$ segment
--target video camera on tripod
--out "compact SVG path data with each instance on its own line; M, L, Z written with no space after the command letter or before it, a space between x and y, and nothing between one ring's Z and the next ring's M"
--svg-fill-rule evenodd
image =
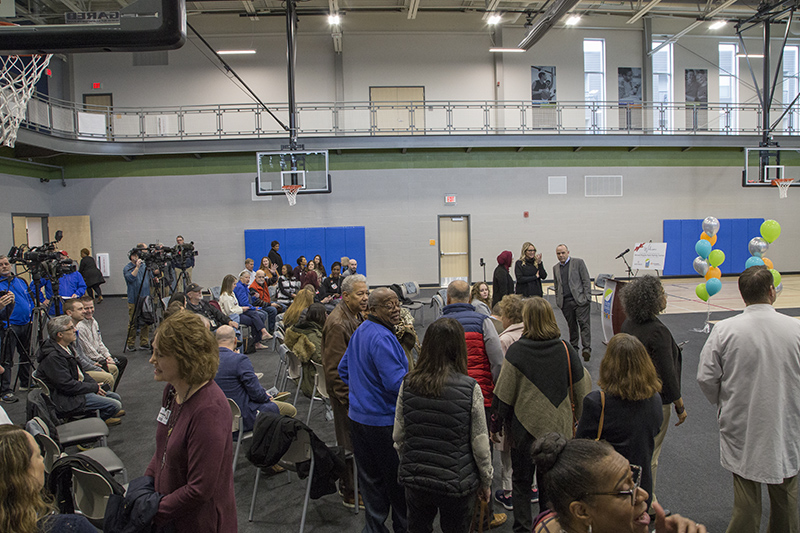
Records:
M150 244L146 248L136 247L132 249L129 254L136 252L141 260L142 259L150 270L157 269L163 270L170 265L181 269L189 258L199 254L194 248L194 241L177 245L173 248L167 247L162 244Z
M12 247L7 254L9 262L16 264L24 264L34 280L48 279L54 284L54 293L57 289L57 279L63 275L75 272L75 265L73 261L56 250L55 244L61 241L63 237L63 231L57 230L54 241L31 248L24 244Z

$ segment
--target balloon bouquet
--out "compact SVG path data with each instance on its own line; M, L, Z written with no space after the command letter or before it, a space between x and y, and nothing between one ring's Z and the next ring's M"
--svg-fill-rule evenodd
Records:
M698 298L706 302L713 296L720 292L722 288L720 265L725 262L725 255L723 251L718 249L713 249L720 226L718 219L710 216L704 219L702 223L703 231L694 249L699 256L694 259L693 266L696 271L705 278L705 282L698 284L695 291ZM710 333L709 319L711 310L709 303L704 327L693 331Z
M755 266L765 265L772 273L777 294L780 294L782 290L781 275L774 267L773 262L764 255L770 247L768 246L779 237L781 232L781 226L776 220L767 220L761 224L760 230L761 237L755 237L751 239L748 245L748 249L751 255L747 260L745 264L745 268L749 268Z

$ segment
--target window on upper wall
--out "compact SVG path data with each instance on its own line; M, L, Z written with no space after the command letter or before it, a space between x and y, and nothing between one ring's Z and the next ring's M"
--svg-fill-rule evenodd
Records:
M654 115L654 127L656 131L668 131L672 129L672 119L673 113L672 104L673 100L673 44L669 43L652 55L653 87ZM653 50L663 43L655 41L651 44Z
M737 56L738 48L736 44L719 44L718 48L719 52L719 102L722 104L720 112L720 130L727 132L738 130L738 111L737 107L739 98L738 83L738 60Z
M798 53L800 47L794 45L784 47L783 72L783 100L784 106L790 105L797 96L800 88L798 85L798 79L800 67L798 63ZM783 127L787 133L797 134L800 129L800 111L797 106L800 106L800 99L792 107L791 111L785 115L783 122Z
M603 39L584 39L583 43L584 59L585 101L587 105L585 116L587 130L594 133L600 132L605 127L605 111L602 106L606 99L605 92L605 52Z

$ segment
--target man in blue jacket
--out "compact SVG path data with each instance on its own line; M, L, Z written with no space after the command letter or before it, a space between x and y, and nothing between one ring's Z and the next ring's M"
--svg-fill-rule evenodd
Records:
M354 332L338 368L340 377L349 387L349 414L354 453L358 468L359 484L366 511L366 532L388 532L385 523L391 509L394 533L405 533L407 526L405 493L398 481L399 458L393 446L392 436L397 398L401 383L408 370L408 359L394 332L394 326L400 323L400 304L396 294L388 288L378 288L371 293L368 300L369 312L367 319Z
M132 351L136 351L135 340L136 342L137 324L130 324L133 319L137 304L137 297L146 298L150 293L150 289L149 280L146 274L146 268L143 261L139 257L139 252L135 249L130 252L129 257L130 261L123 269L123 273L127 286L127 294L129 314L129 327L127 334L127 350ZM145 350L150 350L149 335L149 325L143 325L140 331L140 349Z
M2 313L4 319L0 324L0 365L6 370L0 377L0 399L6 403L14 403L20 400L13 394L12 383L12 372L14 364L14 354L15 350L19 352L18 375L20 386L27 389L30 385L30 376L32 371L30 357L30 330L33 305L24 280L15 276L12 271L12 266L7 256L0 254L0 293L7 291L0 302L7 302L4 307L12 306L11 313Z

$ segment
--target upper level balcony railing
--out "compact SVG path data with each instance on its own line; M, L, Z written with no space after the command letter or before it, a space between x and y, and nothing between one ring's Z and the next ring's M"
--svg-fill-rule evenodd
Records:
M757 135L761 133L762 111L758 104L676 103L560 102L552 104L537 104L526 101L430 101L383 104L364 102L334 103L305 103L298 106L298 135L318 137L335 136L440 135L601 134L608 135ZM234 104L144 108L99 107L48 99L32 98L29 103L23 128L61 138L113 142L139 142L177 140L282 138L288 135L258 104ZM800 109L796 106L781 121L774 135L796 135L800 129ZM269 106L273 112L287 122L287 105ZM774 104L770 120L776 120L786 107Z

